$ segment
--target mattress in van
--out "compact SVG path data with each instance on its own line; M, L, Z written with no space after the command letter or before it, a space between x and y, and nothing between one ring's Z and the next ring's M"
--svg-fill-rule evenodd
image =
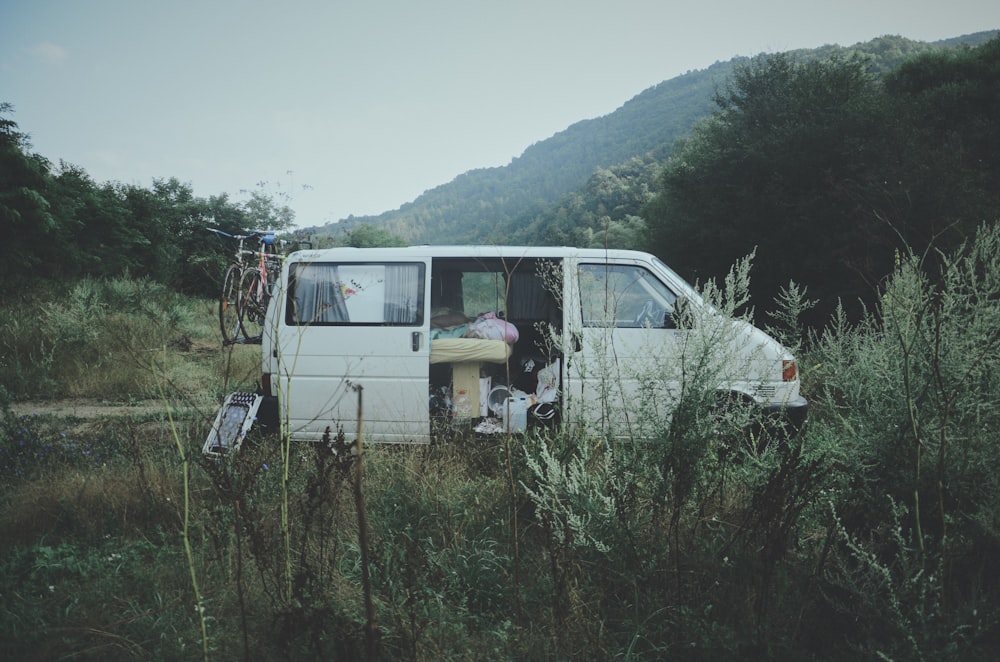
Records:
M505 363L511 354L511 346L502 340L492 340L473 338L436 338L431 341L430 364L465 362L478 362Z

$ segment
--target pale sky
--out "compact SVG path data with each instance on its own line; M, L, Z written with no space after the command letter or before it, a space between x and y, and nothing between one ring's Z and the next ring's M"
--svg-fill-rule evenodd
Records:
M99 183L114 181L150 188L154 179L176 177L203 198L224 193L239 202L262 181L264 193L285 194L302 227L391 210L471 169L506 165L528 147L580 121L608 114L647 88L678 75L737 57L834 44L846 46L890 34L927 42L1000 28L1000 3L996 0L757 0L491 0L169 0L0 0L0 100L14 105L13 119L43 157L80 166Z

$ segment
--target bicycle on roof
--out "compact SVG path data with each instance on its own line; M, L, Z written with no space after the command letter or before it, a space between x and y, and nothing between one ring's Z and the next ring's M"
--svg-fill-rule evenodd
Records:
M239 343L260 343L262 334L262 327L267 306L275 281L279 274L283 257L277 252L275 232L269 231L253 231L237 236L209 226L208 230L220 236L238 241L233 261L226 267L219 303L219 319L224 345ZM244 248L247 241L256 241L256 248Z

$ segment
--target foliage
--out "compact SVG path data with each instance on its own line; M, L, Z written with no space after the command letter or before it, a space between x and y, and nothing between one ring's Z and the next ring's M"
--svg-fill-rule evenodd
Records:
M490 243L558 245L606 248L634 248L643 244L647 229L644 221L639 215L644 205L649 202L657 185L660 165L649 156L642 158L636 157L623 164L609 168L597 168L582 189L566 196L556 204L537 212L533 211L514 218L510 223L501 225L485 238Z
M667 162L658 195L645 212L654 235L656 252L680 272L702 278L719 276L735 258L756 247L763 267L755 276L755 299L770 301L789 278L807 287L818 301L807 320L811 326L822 326L841 300L849 319L858 319L861 301L871 306L873 287L891 272L894 252L907 245L920 252L933 245L941 251L956 248L982 221L994 219L999 201L996 185L1000 106L1000 38L973 49L931 52L907 61L880 78L870 73L870 61L859 56L801 62L786 54L759 57L737 69L729 85L716 96L717 112L699 125Z
M21 289L43 281L57 283L88 277L104 278L136 275L189 294L212 295L234 247L212 238L205 230L209 225L237 235L249 229L283 230L294 221L292 211L261 190L250 191L248 200L235 204L224 194L206 199L194 198L191 187L174 178L155 181L150 189L113 182L96 184L82 168L61 162L56 167L39 155L31 153L28 138L7 115L13 113L13 105L0 102L0 227L4 231L7 258L0 264L0 276L7 282L4 298L16 297Z
M635 158L661 164L673 153L675 142L684 137L698 121L711 113L713 93L748 59L740 57L672 78L644 90L608 115L578 122L564 130L534 144L504 166L472 170L425 192L412 202L377 216L352 217L314 229L317 235L337 234L358 224L374 224L411 243L478 243L491 242L551 245L588 239L571 235L566 229L579 226L592 228L596 245L605 245L600 238L602 213L591 219L589 180L599 172L625 166ZM846 47L831 45L788 53L796 61L863 58L866 70L880 74L893 70L907 58L923 52L978 45L996 33L986 32L937 43L918 42L896 36L887 36ZM640 233L639 242L628 247L645 248L649 243ZM549 234L549 224L555 224L565 235ZM497 228L510 228L516 236L497 232ZM643 194L637 189L631 196L637 199ZM745 247L739 254L749 253L753 245ZM611 221L623 220L610 213ZM584 205L575 204L582 197Z
M0 219L5 235L18 237L23 245L8 246L0 273L6 279L12 275L29 271L43 262L43 256L30 248L41 244L56 228L57 222L51 212L51 206L42 193L50 163L41 156L30 152L30 143L27 136L19 132L15 123L5 116L13 111L11 103L1 102L0 107L0 200Z
M109 280L83 279L64 291L45 297L44 290L36 289L23 305L0 307L0 389L13 399L79 397L127 401L159 398L157 381L162 374L179 386L199 391L217 382L227 369L226 357L203 350L218 348L218 330L212 309L207 302L193 300L171 292L163 285L144 280L118 279ZM254 362L229 365L233 386L259 378L259 356ZM223 385L216 385L212 398L221 397ZM164 363L168 350L172 360Z
M939 273L932 280L923 257L904 253L875 310L853 328L840 321L817 341L813 359L819 364L814 392L822 435L838 435L840 462L852 470L831 497L830 544L819 575L828 613L844 614L846 609L861 616L844 633L861 650L914 659L958 656L984 638L995 638L998 625L987 605L998 598L998 576L975 559L988 558L998 549L994 515L999 505L994 431L1000 422L1000 407L996 380L1000 315L1000 226L984 226L969 244L940 260Z
M360 224L355 226L350 230L346 232L345 245L358 248L385 247L404 246L408 244L399 237L392 235L384 229L370 224Z

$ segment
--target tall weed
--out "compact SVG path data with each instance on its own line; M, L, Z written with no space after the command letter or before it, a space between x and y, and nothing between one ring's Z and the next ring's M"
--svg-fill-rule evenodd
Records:
M937 260L940 269L932 272L921 256L902 254L877 308L852 329L838 320L816 343L812 359L821 366L813 393L824 416L820 424L837 443L830 447L850 474L841 481L831 508L840 543L831 545L824 566L824 579L837 587L828 589L831 609L843 610L845 593L881 616L866 622L866 630L855 634L860 647L889 646L893 640L909 642L893 654L930 658L954 653L953 646L975 642L997 624L974 616L1000 596L999 576L979 561L1000 549L1000 539L989 525L1000 506L997 480L1000 458L995 451L995 431L1000 423L1000 226L983 226L975 238L954 254Z
M322 445L291 445L278 436L252 435L237 456L190 465L186 490L178 458L198 455L209 417L196 413L168 432L160 420L119 418L81 429L77 421L6 414L0 423L0 444L7 466L1 485L0 643L13 658L107 657L153 659L361 658L373 608L381 659L989 659L1000 640L1000 575L991 562L999 550L1000 475L993 433L1000 422L996 341L1000 318L1000 234L986 227L977 239L931 274L917 256L903 256L879 306L855 327L836 319L822 334L807 334L795 323L806 294L790 286L781 322L786 342L798 342L812 416L804 435L785 444L746 444L754 410L714 398L731 365L708 350L731 341L732 325L688 318L686 340L672 353L652 351L639 371L609 361L592 363L607 411L580 413L565 432L509 438L503 446L477 439L422 448L365 448L363 490L370 545L368 596L359 527L354 441L332 432ZM159 380L172 402L191 378L219 395L256 379L260 349L219 351L211 306L188 302L195 317L157 309L139 310L157 298L132 296L144 286L83 285L61 311L39 304L27 318L0 317L17 338L5 338L3 360L45 380L39 392L64 394L62 357L94 348L141 365L150 374L120 390L138 394ZM747 262L706 298L725 315L747 315ZM177 373L175 363L187 355L185 336L195 344L212 339L217 350L204 363ZM54 360L36 368L7 349L42 347ZM79 449L102 440L113 457L97 464ZM186 494L188 556L181 538ZM624 419L624 400L642 415Z
M227 367L222 353L202 354L198 349L220 346L213 312L205 304L174 294L159 283L121 278L112 280L83 279L51 299L31 299L0 311L0 387L11 399L78 397L126 400L158 398L158 380L165 378L189 395L194 390L217 398L218 380ZM259 355L249 371L241 369L239 379L253 383L259 376ZM163 364L164 348L171 349L171 361Z
M532 504L548 560L551 590L549 630L554 633L553 648L571 656L663 656L672 653L697 658L779 649L771 641L791 637L788 621L790 564L799 558L798 540L811 518L816 495L827 485L827 458L795 444L766 449L746 434L758 415L754 407L718 397L719 387L746 375L755 354L725 351L741 345L740 327L730 320L749 317L749 258L737 264L721 285L709 283L702 290L707 306L684 308L679 320L680 330L663 347L648 343L640 368L619 364L614 354L616 327L608 322L590 352L604 360L591 363L597 374L586 375L595 386L599 409L585 412L570 432L537 438L525 443L521 485ZM638 408L638 416L624 417L625 405ZM647 342L654 343L658 334L647 328Z

